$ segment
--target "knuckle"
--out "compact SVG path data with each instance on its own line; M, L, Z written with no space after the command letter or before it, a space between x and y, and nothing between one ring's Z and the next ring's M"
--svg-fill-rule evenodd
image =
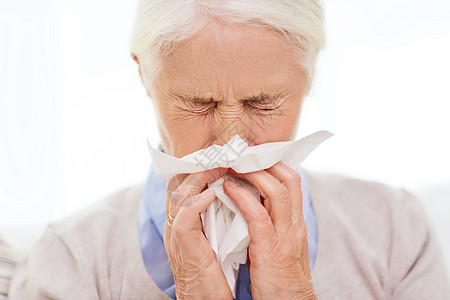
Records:
M289 181L293 182L299 185L301 185L301 178L300 174L297 171L293 170L287 174L289 175L287 176Z
M296 265L302 259L300 251L297 248L292 241L279 241L273 246L272 251L272 257L281 265L287 266Z
M298 222L294 223L294 228L296 239L297 240L299 241L303 241L307 240L308 233L307 232L307 227L305 222Z
M307 227L305 222L301 222L303 223L299 224L299 228L298 229L301 236L303 240L306 239L307 239Z
M254 213L254 221L265 224L270 222L270 217L267 211L264 207L262 207L257 209L256 209Z
M186 174L178 174L173 176L169 179L169 180L167 184L167 192L171 193L177 190L177 189L181 184L187 176Z
M191 187L200 187L203 183L203 176L200 175L202 174L195 173L193 174L191 174L186 178L184 183L188 186Z
M170 196L170 202L175 205L180 206L182 206L181 205L186 197L181 193L176 190Z
M289 201L289 196L287 188L282 185L281 185L276 188L275 188L273 192L276 198L276 200L280 202L281 203L288 203Z

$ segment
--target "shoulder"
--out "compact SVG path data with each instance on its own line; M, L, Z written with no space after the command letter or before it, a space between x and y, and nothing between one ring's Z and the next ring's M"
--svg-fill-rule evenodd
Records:
M49 224L48 229L70 253L77 262L79 271L89 277L108 278L109 282L120 281L129 264L125 260L140 253L139 244L139 205L142 193L142 184L139 184L120 189L112 193L91 206L84 209L75 214L58 221ZM89 284L94 288L95 279L93 278ZM134 259L133 264L140 262L139 257Z
M416 247L419 236L423 241L430 230L427 215L421 201L411 193L402 188L394 188L388 185L378 182L359 179L344 175L331 173L322 173L306 171L311 199L318 221L318 226L324 228L321 233L326 234L333 232L336 236L345 235L347 240L353 239L352 243L357 243L361 246L365 245L378 255L390 255L394 245L400 241L404 244L407 239L416 237Z
M6 299L8 294L9 281L13 273L14 268L16 264L16 254L14 250L3 240L0 234L0 299Z
M376 223L383 223L389 226L394 222L401 226L404 221L401 216L419 221L426 222L427 217L422 204L420 200L410 192L402 188L395 188L385 184L373 181L358 179L353 177L340 174L330 173L323 173L307 171L308 184L314 207L322 212L331 214L336 217L344 217L350 222L363 226L372 220Z
M88 299L109 298L113 295L121 295L138 292L139 289L129 288L132 283L123 276L128 273L132 274L137 273L142 278L141 273L135 271L140 262L139 258L138 223L138 217L142 186L139 184L118 190L94 204L70 216L49 224L41 237L28 253L18 264L11 282L10 291L10 299Z
M308 181L310 188L321 195L328 194L326 195L334 194L333 198L343 198L339 201L354 201L356 197L359 201L372 202L379 204L379 201L384 201L381 199L387 199L387 202L392 201L392 197L397 198L402 196L406 191L402 189L397 189L385 184L379 182L360 179L341 174L334 173L314 172L306 170Z
M379 298L392 297L400 299L411 299L418 295L420 299L444 299L444 295L449 291L448 276L440 247L423 205L416 196L404 189L391 187L381 183L353 178L345 175L306 171L311 200L317 219L319 243L318 241L317 269L313 270L324 284L319 290L323 293L336 293L347 296L358 295L362 298L375 295ZM324 283L331 283L340 291L329 289L330 285ZM355 290L356 284L361 287Z
M117 229L121 232L120 228L128 229L130 222L138 223L137 217L143 188L142 184L137 184L123 188L112 193L90 206L72 215L51 223L49 225L56 235L67 244L77 244L82 243L86 240L97 243L101 241L104 237L110 238L117 235Z

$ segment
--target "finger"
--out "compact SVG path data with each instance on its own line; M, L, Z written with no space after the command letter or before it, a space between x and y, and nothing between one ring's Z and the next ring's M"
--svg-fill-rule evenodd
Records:
M222 177L227 173L228 169L226 168L218 168L209 170L195 173L188 174L184 179L178 186L169 196L168 210L165 211L171 214L172 218L177 215L180 208L181 207L189 205L189 201L185 201L197 195L205 188L207 184L218 179Z
M167 193L173 193L184 180L189 174L177 174L173 176L168 180L166 189Z
M237 185L234 181L228 179L225 180L223 185L225 193L235 202L248 223L248 227L250 238L254 244L263 246L268 244L272 246L276 238L272 221L267 211L261 203L246 189Z
M188 206L182 207L180 209L177 216L172 224L172 228L178 227L179 230L188 231L199 229L198 227L199 215L209 207L215 198L215 191L211 189L207 189L199 194L194 196L189 200L192 204Z
M281 232L283 231L287 231L292 224L291 203L287 188L276 178L264 170L244 174L233 172L232 174L238 177L248 180L260 193L265 199L265 201L269 200L271 208L270 215L272 217L272 221L276 230Z
M287 189L291 200L291 206L292 218L295 222L295 224L304 220L303 215L303 201L302 192L301 179L300 175L297 170L291 168L282 162L279 162L267 170L266 171L274 177L278 179Z
M171 230L176 242L185 255L193 256L200 251L198 251L198 246L205 237L201 231L202 227L201 223L200 214L209 207L216 197L214 191L210 189L207 189L194 197L196 200L192 200L192 205L180 208L179 212L172 225Z
M177 174L169 179L166 186L166 195L165 210L166 212L167 213L169 212L169 208L170 198L172 194L184 180L189 174ZM166 216L167 218L167 215L166 213Z
M195 195L199 194L205 187L209 183L218 179L224 176L227 172L229 168L217 168L209 170L189 174L178 187L174 192L172 196L171 200L177 205L183 202L183 200Z

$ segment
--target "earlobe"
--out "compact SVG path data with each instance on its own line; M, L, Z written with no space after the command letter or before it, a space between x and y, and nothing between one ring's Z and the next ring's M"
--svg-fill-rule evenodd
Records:
M133 53L131 51L130 55L131 53L131 56L133 59L138 65L139 74L141 78L142 84L143 82L141 71L141 67L139 63L138 57Z
M131 52L130 54L133 59L138 65L138 70L141 81L141 83L142 83L144 87L146 87L145 84L144 78L143 78L141 70L141 65L140 65L138 57L133 53ZM147 90L147 92L148 95L151 99L151 96Z
M137 57L134 53L131 52L131 54L130 52L131 56L136 63L139 64L139 61Z
M133 59L138 65L138 69L140 78L141 78L141 82L146 89L147 93L147 94L151 99L152 97L152 96L145 83L145 81L142 72L138 57L134 53L130 52L131 56Z

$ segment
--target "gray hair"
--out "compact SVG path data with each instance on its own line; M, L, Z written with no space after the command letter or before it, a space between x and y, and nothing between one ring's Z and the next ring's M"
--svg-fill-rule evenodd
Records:
M251 26L259 26L271 28L287 42L292 42L294 54L299 65L306 73L308 90L311 83L318 54L325 45L324 18L323 7L320 0L172 0L139 0L138 10L130 43L131 52L138 58L145 78L153 82L163 67L163 57L169 53L180 42L193 36L203 28L219 20L223 22L244 24Z

